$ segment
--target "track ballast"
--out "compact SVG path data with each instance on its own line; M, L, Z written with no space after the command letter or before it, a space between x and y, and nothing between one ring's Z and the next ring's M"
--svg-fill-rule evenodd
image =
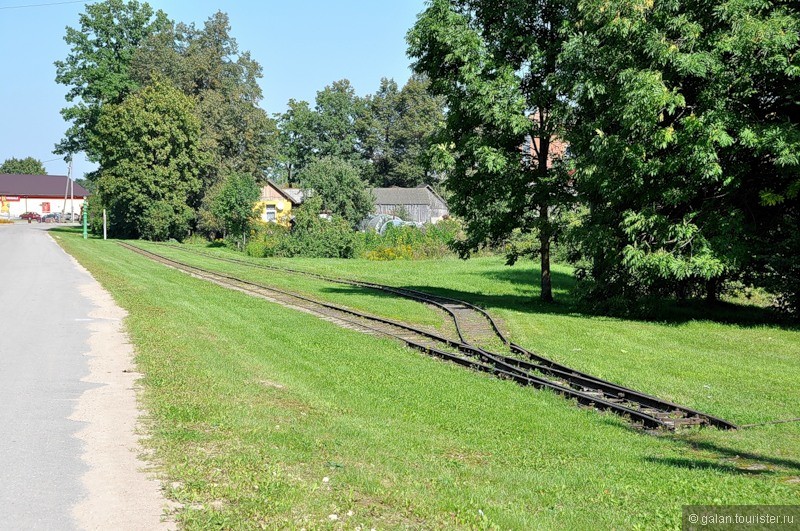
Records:
M314 299L306 296L191 265L126 243L120 243L126 248L152 259L206 280L303 310L362 332L390 337L401 341L413 348L443 359L525 385L549 389L589 407L611 411L631 419L634 423L650 429L675 429L682 426L709 425L724 429L736 429L736 424L606 381L557 363L509 341L496 322L486 311L470 303L417 290L339 278L220 256L179 246L169 246L183 252L250 267L307 276L331 282L379 290L437 307L450 315L455 324L458 341L405 324ZM488 330L507 347L514 356L495 353L474 344L476 338L486 341Z

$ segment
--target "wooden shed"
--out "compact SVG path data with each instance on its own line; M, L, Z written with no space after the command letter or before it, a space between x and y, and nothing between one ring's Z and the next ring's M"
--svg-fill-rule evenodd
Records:
M380 214L395 215L409 218L406 220L421 223L435 223L450 214L446 202L428 185L421 185L414 188L393 187L389 188L376 188L372 190L376 200L374 214ZM405 216L400 216L401 212Z

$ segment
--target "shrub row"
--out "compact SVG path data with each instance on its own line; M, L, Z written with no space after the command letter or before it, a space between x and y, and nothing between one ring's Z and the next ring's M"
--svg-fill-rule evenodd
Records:
M335 219L330 220L298 215L293 231L275 224L259 223L252 233L245 250L248 255L258 257L290 257L365 258L373 260L416 259L440 258L451 253L449 243L460 234L460 225L452 220L445 220L419 228L410 226L388 227L382 236L374 231L362 232L353 231L345 221Z

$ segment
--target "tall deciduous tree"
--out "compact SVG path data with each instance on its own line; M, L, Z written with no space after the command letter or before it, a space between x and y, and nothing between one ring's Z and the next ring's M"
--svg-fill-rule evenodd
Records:
M313 110L306 101L289 100L287 112L278 115L278 126L280 133L281 151L272 170L279 182L292 182L306 166L315 160L327 157L332 157L347 161L360 168L364 167L359 147L360 143L357 124L364 112L364 100L356 95L355 91L347 78L334 82L317 92Z
M92 151L88 138L93 133L103 104L118 104L139 86L130 74L130 64L136 49L149 36L168 26L168 19L162 11L155 12L147 3L140 3L135 0L106 0L102 2L87 5L85 13L80 14L80 28L67 27L64 39L70 47L70 53L64 61L56 61L56 81L69 87L66 98L72 105L61 110L63 118L72 124L67 131L65 137L56 147L56 153L67 154L85 151L90 159L96 161L98 155Z
M397 157L393 144L400 126L399 105L400 90L396 82L392 79L382 78L378 90L365 98L365 111L357 123L358 134L363 155L370 163L369 170L369 179L372 183L383 185L388 181L393 179L397 163Z
M314 129L317 141L316 151L316 157L335 157L356 163L361 159L358 150L358 137L356 127L356 123L363 112L364 104L363 99L357 96L353 87L346 78L335 82L316 93L315 108Z
M141 83L147 83L153 75L166 77L186 94L197 100L196 113L201 120L204 149L213 156L205 177L205 186L209 187L230 173L245 172L260 177L277 156L278 132L275 123L258 105L263 95L257 81L263 76L261 66L246 52L240 51L236 40L232 37L229 19L226 13L218 12L206 21L202 28L184 24L170 25L147 39L138 49L131 66L134 77Z
M12 158L6 159L0 167L0 173L7 174L18 174L41 175L46 175L47 173L41 161L32 157L27 157L23 159Z
M345 160L333 157L325 157L312 162L301 171L300 176L301 185L306 191L306 195L319 198L321 202L321 208L344 218L351 226L355 226L366 217L374 205L374 197L360 177L358 169L349 162Z
M467 239L459 249L463 257L488 241L506 239L517 229L538 234L541 265L541 299L551 301L550 248L555 226L552 221L553 209L569 197L566 193L566 173L551 149L553 139L563 135L568 106L557 80L559 52L564 41L561 24L570 19L573 1L490 0L433 0L408 35L409 54L415 60L414 69L430 78L432 93L445 97L448 110L446 126L442 144L453 148L454 161L446 183L451 195L451 209L466 220Z
M369 163L369 180L377 186L415 186L424 182L429 184L435 182L435 174L432 170L428 153L434 140L434 136L444 125L444 100L429 93L429 82L423 76L414 74L400 90L394 80L383 78L375 94L367 97L365 111L358 122L359 145L363 155Z
M782 278L784 287L794 284L795 298L800 284L800 271L785 258L800 251L794 228L798 221L800 118L800 21L797 8L786 2L735 1L682 3L583 0L573 35L561 57L575 84L572 95L577 118L568 135L575 156L579 189L590 207L578 240L584 256L590 259L595 298L674 292L682 296L703 286L712 298L722 279L746 274L752 279Z
M298 172L304 168L316 155L318 151L318 140L314 129L315 115L308 102L289 99L287 111L277 116L277 124L279 131L279 153L272 171L274 179L278 182L293 184L297 179Z
M97 191L104 206L109 210L111 235L123 237L142 237L155 240L185 237L195 215L189 200L201 187L201 173L206 157L200 148L200 123L194 113L194 101L166 81L157 81L129 96L120 104L105 105L90 140L91 147L98 156L100 167L97 180Z

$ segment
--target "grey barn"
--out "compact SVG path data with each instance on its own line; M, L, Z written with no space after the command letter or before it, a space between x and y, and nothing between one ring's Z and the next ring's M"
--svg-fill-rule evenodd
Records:
M421 185L414 188L405 188L397 187L372 189L375 199L375 214L398 215L404 211L410 221L421 223L435 223L449 215L447 204L429 185Z

